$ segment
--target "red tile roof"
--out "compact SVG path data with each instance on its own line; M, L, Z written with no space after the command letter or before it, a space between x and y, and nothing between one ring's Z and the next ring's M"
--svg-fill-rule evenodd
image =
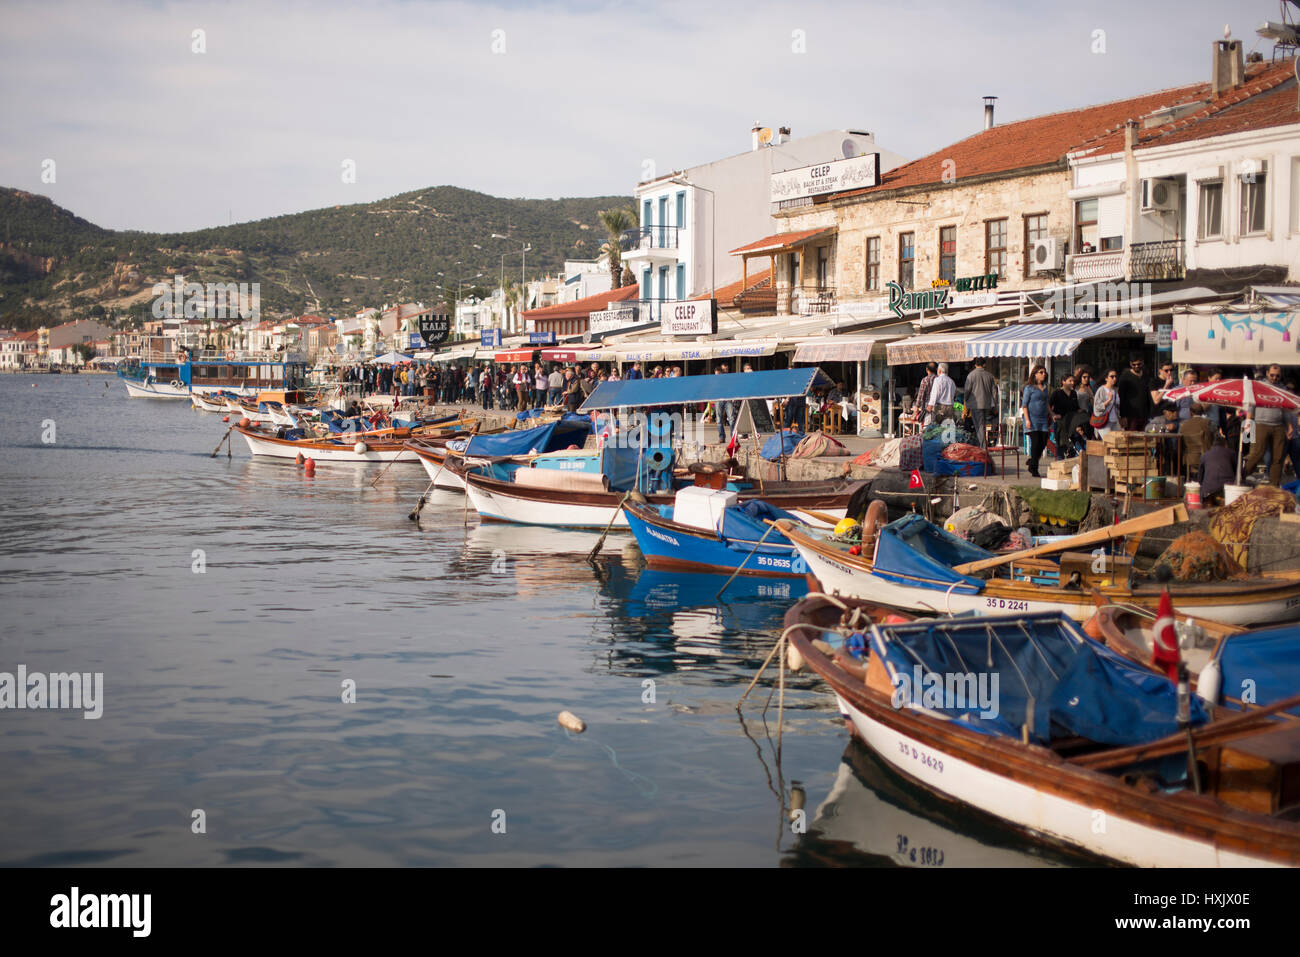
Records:
M757 273L749 274L747 284L744 278L718 288L714 293L712 298L716 298L723 307L732 305L735 297L745 290L759 284L771 276L770 268ZM699 298L709 298L707 293Z
M945 173L959 182L964 179L1050 165L1066 166L1066 154L1116 139L1122 149L1124 124L1162 109L1210 99L1210 84L1197 83L1122 100L1004 124L1000 124L885 173L877 186L834 194L836 199L944 182ZM1249 64L1245 89L1252 88L1261 78L1274 72L1291 69L1289 65ZM1222 102L1243 91L1237 90L1218 98Z
M730 251L733 255L746 253L778 251L811 238L819 234L832 231L835 227L821 227L810 229L775 234L739 247Z
M1198 109L1162 125L1139 130L1137 148L1161 146L1217 136L1300 123L1293 59L1261 69L1252 64L1245 84L1211 99L1207 87L1203 98L1206 102ZM1120 152L1124 149L1123 130L1081 144L1079 148L1098 155Z
M604 292L573 301L522 312L524 319L549 319L586 318L591 312L605 309L611 303L639 298L639 284L634 283L618 289Z

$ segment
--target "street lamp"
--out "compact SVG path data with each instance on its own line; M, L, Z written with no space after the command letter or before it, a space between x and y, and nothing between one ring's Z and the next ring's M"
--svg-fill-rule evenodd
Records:
M531 244L527 243L521 243L521 296L526 283L526 252L531 250ZM507 254L503 253L501 257L501 281L500 285L502 292L504 309L504 259ZM506 235L493 233L490 238L501 239L509 241L511 237Z
M713 207L710 222L711 233L709 253L711 272L711 295L716 294L716 193L712 190L690 181L682 174L669 179L670 183L686 186L709 193L713 198Z

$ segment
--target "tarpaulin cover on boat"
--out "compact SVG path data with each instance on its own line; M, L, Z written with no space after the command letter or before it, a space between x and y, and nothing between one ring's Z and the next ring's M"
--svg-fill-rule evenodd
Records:
M990 553L940 528L919 515L912 514L896 520L880 530L873 569L878 576L923 588L931 588L967 594L978 593L986 583L981 578L961 575L952 570L951 566L992 557Z
M601 466L603 472L608 478L611 489L622 491L637 489L643 492L654 491L661 487L667 488L671 481L671 464L674 453L671 448L655 446L644 449L620 447L613 445L606 445L603 450ZM641 483L637 482L638 463L641 470Z
M465 451L466 456L488 458L527 454L534 451L547 452L562 450L571 445L582 446L590 432L590 421L584 417L567 417L558 421L532 429L512 431L496 435L476 435L470 441Z
M1089 638L1064 614L1056 612L1031 615L960 618L877 627L871 637L873 653L880 655L896 689L898 701L940 712L975 730L1020 739L1023 726L1037 743L1077 736L1116 747L1144 743L1178 732L1176 687L1169 680L1126 659ZM1202 724L1208 717L1198 699L1191 699L1191 723Z
M1294 694L1300 686L1300 627L1293 624L1241 633L1226 638L1219 655L1222 691L1225 697L1242 700L1244 690L1252 690L1254 705L1264 706ZM1300 715L1300 706L1290 712Z
M765 520L776 521L784 518L798 523L798 516L759 500L752 500L743 504L723 510L720 533L727 540L746 543L747 548L759 541L767 532L767 537L760 551L766 551L768 545L781 546L776 550L788 552L792 543L783 535L766 524Z
M586 412L602 409L671 406L697 402L709 402L754 399L782 398L806 394L812 387L826 387L834 385L818 367L807 368L665 378L610 381L600 383L578 411Z

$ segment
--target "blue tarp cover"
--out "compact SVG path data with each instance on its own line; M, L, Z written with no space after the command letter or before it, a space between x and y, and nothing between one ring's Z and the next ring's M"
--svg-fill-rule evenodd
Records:
M1300 626L1294 624L1247 631L1225 639L1219 658L1222 692L1225 697L1241 700L1246 689L1252 689L1255 705L1264 706L1300 692ZM1300 706L1291 712L1300 715Z
M880 530L873 569L875 575L920 587L946 590L957 582L956 592L973 593L983 590L985 583L982 578L960 575L952 571L953 565L990 558L992 554L944 530L918 515L912 514L894 521Z
M637 490L637 466L640 459L642 480L638 489L644 492L667 488L671 483L671 463L668 469L653 471L649 468L653 452L665 453L670 464L674 453L670 448L650 447L642 451L635 448L622 448L607 444L603 450L601 466L603 473L609 478L610 488L619 491Z
M770 530L764 519L773 521L788 519L798 522L798 518L790 513L760 500L750 500L742 505L724 509L720 532L724 539L750 543L757 543ZM790 541L777 530L771 530L762 548L771 545L782 546L781 551L788 551L791 545Z
M780 398L806 394L810 388L834 385L818 367L783 370L772 370L756 372L685 376L670 378L608 381L600 383L579 409L584 412L603 409L673 406L691 403L757 399Z
M792 431L782 431L779 435L774 435L765 442L760 454L765 460L776 460L781 457L783 445L785 458L789 458L792 452L806 436L804 434Z
M1041 745L1063 737L1078 736L1117 747L1148 742L1176 732L1176 687L1167 679L1133 663L1086 636L1075 622L1059 612L1032 615L959 618L881 627L871 640L873 651L884 659L892 676L901 674L909 680L910 701L947 715L978 731L1020 738L1020 728L1028 723L1031 737ZM924 698L928 673L942 679L947 693L942 699ZM1208 716L1197 698L1192 697L1191 723L1204 723ZM974 675L974 681L948 681L948 676ZM922 687L914 688L917 664L921 664ZM996 695L991 678L997 676Z
M488 458L527 454L534 451L541 452L559 451L576 444L580 449L590 431L590 422L583 416L573 419L565 419L532 429L512 431L491 436L475 435L464 450L467 456Z

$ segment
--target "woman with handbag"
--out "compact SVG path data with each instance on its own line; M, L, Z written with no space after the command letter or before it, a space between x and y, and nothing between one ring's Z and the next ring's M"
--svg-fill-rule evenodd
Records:
M1105 435L1119 426L1117 381L1118 375L1116 369L1108 369L1105 374L1102 384L1098 385L1094 396L1092 414L1089 423L1096 432L1099 439L1104 439Z
M1030 452L1027 462L1028 472L1032 477L1039 478L1038 464L1046 445L1050 424L1049 399L1047 389L1048 373L1043 365L1033 367L1029 382L1022 391L1021 415L1030 438Z

